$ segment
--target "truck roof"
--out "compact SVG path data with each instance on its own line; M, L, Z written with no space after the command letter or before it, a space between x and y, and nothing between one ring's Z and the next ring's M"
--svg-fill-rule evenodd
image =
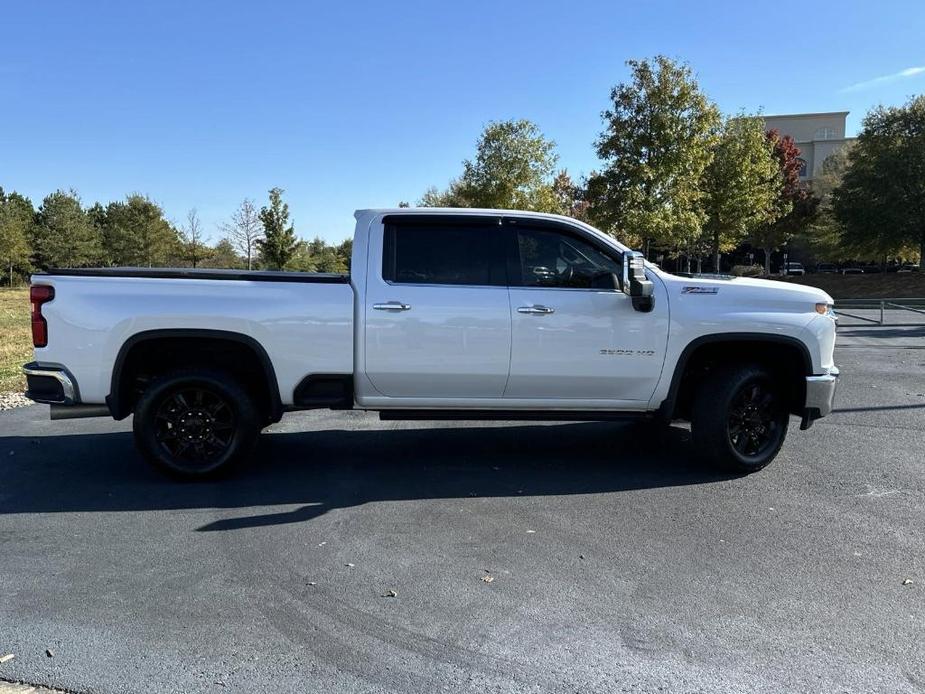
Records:
M429 207L401 207L399 208L377 208L357 209L354 214L354 218L391 214L420 214L431 215L435 214L460 215L490 215L505 216L528 217L546 219L555 219L575 224L579 221L567 216L549 213L519 210L482 208L451 208Z

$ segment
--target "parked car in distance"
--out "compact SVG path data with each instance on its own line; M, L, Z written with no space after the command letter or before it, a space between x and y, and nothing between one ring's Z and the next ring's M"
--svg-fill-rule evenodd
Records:
M802 276L806 274L802 263L798 262L788 262L785 266L783 274L788 275L798 276Z
M906 263L899 268L898 272L904 273L919 272L920 270L920 266L916 264L910 263Z
M761 279L684 277L665 272L602 232L569 217L517 211L419 208L357 211L350 274L147 268L53 269L33 275L31 291L34 361L24 367L30 398L52 404L51 418L93 416L132 417L135 442L146 461L178 477L199 478L223 472L251 454L261 430L294 409L354 409L378 412L382 420L521 420L590 421L636 418L654 422L691 421L692 451L726 471L753 472L770 463L783 445L791 414L800 417L803 430L831 412L838 372L834 363L835 319L832 296L815 287Z
M859 267L846 267L841 270L841 274L845 275L856 274L864 274L864 270Z
M819 263L816 267L816 272L822 274L838 274L838 269L836 265L832 263Z

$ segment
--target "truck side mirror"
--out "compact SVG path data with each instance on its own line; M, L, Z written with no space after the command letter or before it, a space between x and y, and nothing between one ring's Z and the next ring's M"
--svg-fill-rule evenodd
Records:
M590 287L594 289L617 291L621 290L620 281L616 274L609 272L600 272L593 275L590 280Z
M641 312L648 312L652 310L654 304L653 289L653 283L646 278L645 271L645 262L643 254L637 251L624 251L623 256L623 279L622 286L623 292L631 298L634 309Z

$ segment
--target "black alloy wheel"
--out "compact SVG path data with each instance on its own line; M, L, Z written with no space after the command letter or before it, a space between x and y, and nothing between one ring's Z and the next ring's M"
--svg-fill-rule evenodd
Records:
M761 366L753 364L733 364L710 371L698 385L691 414L691 426L692 440L697 453L708 462L725 471L737 473L750 473L764 468L775 458L784 443L789 421L789 408L782 382Z
M200 386L192 388L180 388L162 400L156 414L155 437L168 455L190 467L208 467L223 456L231 448L236 422L232 405L219 393Z
M750 382L736 394L728 413L727 431L731 445L744 457L760 456L777 443L780 425L780 405L769 385L759 380Z
M172 372L156 378L145 390L135 407L133 427L137 447L147 461L167 474L184 479L204 479L224 474L248 457L253 450L263 422L251 396L232 376L223 372L204 369L186 369Z

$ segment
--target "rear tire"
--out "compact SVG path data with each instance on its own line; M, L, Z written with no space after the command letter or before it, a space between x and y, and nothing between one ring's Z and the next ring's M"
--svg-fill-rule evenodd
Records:
M702 382L694 400L691 421L692 441L697 451L711 464L726 472L747 473L758 471L774 460L784 442L789 421L787 402L779 385L768 371L755 365L733 365L719 369Z
M226 474L250 455L259 436L261 419L253 400L237 381L226 373L202 369L190 369L171 372L154 380L145 391L135 406L133 428L136 446L146 461L161 471L175 478L191 480L212 478Z

